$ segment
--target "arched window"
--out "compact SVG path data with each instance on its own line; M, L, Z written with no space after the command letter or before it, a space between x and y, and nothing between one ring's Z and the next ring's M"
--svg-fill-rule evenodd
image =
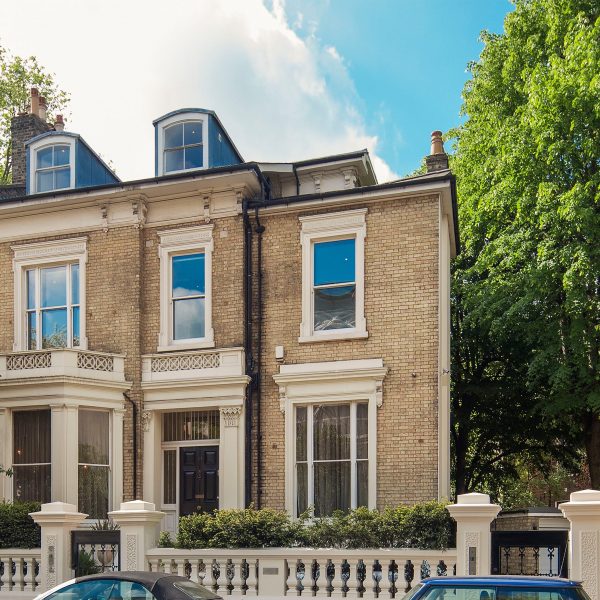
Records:
M203 167L203 140L202 121L186 121L173 124L164 129L164 172L168 173Z
M61 189L66 189L71 187L71 147L66 144L55 144L57 145L48 146L41 148L36 152L36 169L35 173L36 181L36 187L35 191L38 193Z

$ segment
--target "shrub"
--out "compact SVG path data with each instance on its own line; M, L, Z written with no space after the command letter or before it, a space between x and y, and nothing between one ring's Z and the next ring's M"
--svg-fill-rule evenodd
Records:
M160 531L158 540L158 544L157 544L159 548L173 548L173 542L170 533L167 531Z
M295 545L299 536L300 523L292 521L287 513L270 509L257 510L253 508L243 509L218 510L211 513L202 513L190 515L180 518L177 539L177 546L181 548L233 548L240 547L251 548L274 547L283 547Z
M40 528L28 514L32 512L38 512L40 509L40 503L34 502L0 502L0 548L35 548L40 547L41 543Z
M289 547L302 546L328 548L396 548L445 549L453 543L453 522L443 503L427 502L409 506L403 505L380 512L362 507L348 512L336 511L331 517L292 521L286 513L267 509L225 510L189 515L180 519L177 546L181 548ZM164 538L164 544L171 543Z

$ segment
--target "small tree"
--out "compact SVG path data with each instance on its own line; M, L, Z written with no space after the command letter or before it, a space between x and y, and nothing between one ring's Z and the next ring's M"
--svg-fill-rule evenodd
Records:
M4 48L0 46L0 185L7 184L12 181L11 146L11 118L28 110L30 98L30 87L37 87L41 95L46 99L49 118L65 109L69 101L69 95L60 89L55 82L53 74L47 73L34 56L24 58L17 56L13 56Z

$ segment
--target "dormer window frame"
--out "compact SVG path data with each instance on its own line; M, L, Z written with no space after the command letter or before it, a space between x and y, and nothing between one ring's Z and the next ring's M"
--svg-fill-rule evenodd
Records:
M69 164L70 174L68 187L54 188L50 190L44 190L48 193L61 191L75 188L75 174L76 162L75 158L76 146L74 137L63 135L53 135L41 139L29 145L29 181L31 193L45 193L38 189L37 175L39 171L51 172L64 167L63 165L42 168L38 168L38 155L40 151L57 146L65 146L69 147Z
M189 112L187 113L179 113L165 119L157 124L158 129L157 136L157 158L158 176L172 175L185 173L207 168L208 162L208 115L203 113L195 112ZM173 125L189 123L190 122L197 122L201 124L202 130L201 142L202 148L202 166L185 169L166 171L165 159L167 150L165 142L165 138L166 130ZM185 145L180 148L185 149ZM194 146L197 144L187 145Z

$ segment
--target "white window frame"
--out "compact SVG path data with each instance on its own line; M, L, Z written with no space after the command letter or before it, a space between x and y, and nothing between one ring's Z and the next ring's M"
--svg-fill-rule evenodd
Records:
M306 404L300 402L294 403L294 413L293 417L294 425L294 492L296 504L296 512L294 516L298 516L297 511L298 480L297 473L297 462L307 463L307 507L314 506L315 502L314 491L314 468L315 464L314 453L314 407L334 403L330 402L314 402ZM343 405L349 405L350 431L350 455L348 460L350 464L350 508L355 510L358 506L357 473L357 463L366 459L357 459L357 404L365 404L369 407L369 401L366 397L364 400L336 400L335 403ZM297 427L297 410L301 407L307 409L307 425L306 446L307 452L306 461L298 461L296 455ZM373 428L371 426L371 412L368 408L367 412L368 420L368 447L367 458L369 477L371 462L374 458L370 443ZM315 462L330 462L321 460Z
M93 412L99 412L108 413L108 465L104 465L79 462L79 429L78 427L77 442L77 492L79 495L79 467L85 465L93 467L101 466L102 467L108 467L108 487L107 494L108 502L107 513L114 509L113 502L114 502L113 493L113 455L114 451L113 446L113 424L114 418L113 416L114 410L84 405L79 405L77 409L77 417L79 420L79 412L83 410ZM94 523L97 519L88 519L85 520ZM77 503L78 509L82 509Z
M214 348L214 332L212 324L212 281L213 225L212 224L158 232L160 242L158 250L160 262L160 328L157 352L190 349ZM171 293L172 265L171 258L175 255L203 252L205 256L205 336L201 338L178 340L173 340L173 327Z
M366 208L354 210L300 217L301 229L302 264L302 319L298 341L304 343L361 338L367 338L368 334L365 315L364 299L365 281L365 268ZM314 244L320 242L334 241L343 239L355 239L355 275L356 323L354 328L314 331L314 295L313 291L314 255Z
M192 112L187 113L178 113L162 121L158 125L159 129L157 137L157 156L158 176L179 174L207 168L208 164L208 115L202 113ZM169 127L176 124L190 121L199 122L202 128L203 166L191 169L185 169L174 171L165 171L165 130Z
M70 178L70 185L66 188L58 188L55 190L48 190L47 193L68 189L75 188L75 152L76 146L74 137L61 135L50 135L28 145L29 151L29 171L30 193L38 193L37 186L37 155L38 151L52 146L61 145L69 146L70 150L69 156Z
M377 410L383 404L383 381L389 369L383 365L383 359L359 359L342 361L280 365L280 371L272 377L279 387L280 407L285 416L285 507L289 514L297 517L296 442L296 406L306 406L315 404L364 402L368 403L368 509L376 508L377 496Z
M13 252L14 292L14 334L13 351L27 351L27 292L26 271L30 269L41 268L79 263L79 273L80 339L79 349L87 349L86 324L86 287L87 237L75 238L11 246Z

